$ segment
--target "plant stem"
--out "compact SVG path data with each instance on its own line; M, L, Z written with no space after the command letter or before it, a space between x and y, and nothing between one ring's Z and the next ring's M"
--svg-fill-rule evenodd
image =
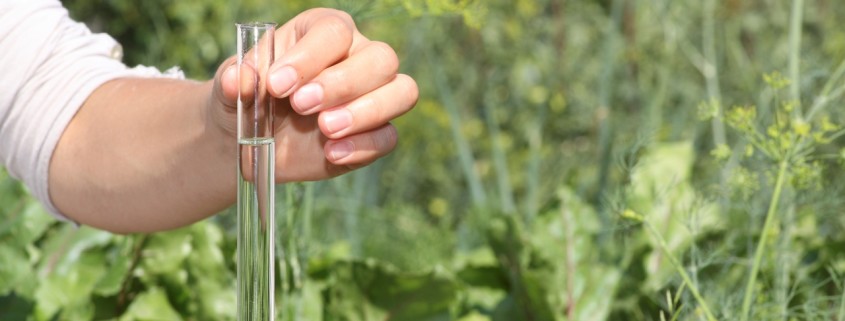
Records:
M660 248L666 255L666 257L675 268L681 277L684 283L688 285L691 293L698 303L700 308L705 315L708 321L714 321L718 320L713 314L709 307L690 277L684 268L674 255L671 252L667 243L653 225L652 225L647 221L643 221L644 224L656 239Z
M800 102L800 57L801 35L801 26L803 18L803 0L793 0L790 23L789 44L789 76L791 80L790 85L790 99L796 102ZM795 116L800 116L801 110L800 108L794 108Z
M132 281L132 276L133 272L139 263L142 255L142 252L149 237L146 233L141 235L133 236L127 238L133 242L132 260L121 283L121 287L118 293L117 312L123 313L128 305L128 296Z
M702 71L705 81L710 103L717 103L721 105L721 94L718 76L718 66L716 57L715 42L715 22L716 0L707 0L705 3L705 12L703 22L703 49L704 59ZM711 122L713 134L714 146L720 146L726 144L726 137L724 123L718 117L714 117ZM725 173L723 172L723 177L722 181L725 181Z
M616 69L619 41L619 30L625 5L624 0L613 0L611 7L611 15L605 30L605 38L603 46L603 68L600 77L598 97L599 96L597 113L599 120L598 149L599 147L599 172L598 191L595 199L600 200L603 196L609 177L611 159L612 139L613 141L611 118L612 111L611 104L612 96L611 98L612 91L615 87L612 77ZM609 221L608 216L603 209L602 203L597 201L601 213L600 218L605 222Z
M747 285L745 290L742 307L741 317L741 321L745 321L749 320L752 299L756 282L756 278L759 271L768 238L775 220L774 217L777 209L787 173L788 158L781 161L778 172L774 193L770 202L761 234L759 238Z
M807 116L807 119L813 119L815 115L831 101L839 97L843 92L842 87L838 88L837 91L832 94L833 87L838 80L845 74L845 60L842 60L833 74L829 77L820 94L816 98Z
M513 195L513 189L510 180L506 156L502 142L502 137L499 126L499 121L497 117L493 102L491 98L492 88L488 88L488 93L485 97L483 105L484 118L491 138L493 161L495 168L501 208L504 212L510 215L515 212L515 203Z
M794 218L794 205L785 207L781 224L779 250L776 251L777 255L777 266L776 270L777 278L775 282L775 293L776 301L779 311L779 317L784 321L788 320L790 272L793 270L790 250L792 239L792 229ZM789 199L788 192L784 198Z
M486 203L486 196L481 179L476 171L474 166L475 160L472 154L472 150L468 141L461 129L463 123L452 88L448 83L447 77L441 63L436 62L432 57L436 53L432 53L429 57L430 65L434 66L434 82L440 97L440 101L449 114L449 118L451 133L458 152L459 161L469 186L472 202L475 207L479 207Z
M843 282L842 286L843 292L840 298L839 310L838 312L837 321L845 321L845 282Z
M566 316L567 320L575 320L575 309L577 297L575 297L574 284L576 270L575 253L574 245L575 245L573 224L564 224L564 230L565 246L564 257L566 269L565 277L566 283L566 296L567 300L566 311ZM560 206L561 214L563 222L574 222L570 208L566 206ZM561 192L561 199L564 203L570 201L565 198L567 194Z

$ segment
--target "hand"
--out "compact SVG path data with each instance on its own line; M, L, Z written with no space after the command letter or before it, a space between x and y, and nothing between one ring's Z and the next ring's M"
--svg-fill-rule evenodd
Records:
M398 138L396 130L389 122L412 108L418 97L418 89L414 80L405 74L398 74L398 59L393 49L385 43L369 40L361 34L348 14L333 9L312 9L299 15L278 29L275 34L276 60L270 69L268 89L271 95L279 99L276 104L276 182L326 179L366 165L389 153L395 146ZM215 77L210 114L210 120L233 137L236 135L236 103L238 91L235 56L222 63Z

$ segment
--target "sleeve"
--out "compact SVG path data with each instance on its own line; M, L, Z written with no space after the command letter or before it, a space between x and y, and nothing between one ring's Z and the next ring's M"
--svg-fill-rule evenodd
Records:
M1 0L0 5L0 91L0 165L5 166L10 174L24 183L32 194L43 204L48 211L61 220L69 220L52 205L49 193L48 180L50 160L59 138L74 115L90 94L103 83L119 77L160 77L183 78L182 72L175 68L163 73L154 68L141 66L129 69L121 62L122 50L119 44L108 35L92 33L85 25L71 20L67 11L58 0Z

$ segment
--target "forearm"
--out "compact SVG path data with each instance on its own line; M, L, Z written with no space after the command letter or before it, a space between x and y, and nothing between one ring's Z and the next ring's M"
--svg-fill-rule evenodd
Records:
M111 81L98 88L89 98L70 123L61 138L51 160L49 175L50 195L55 206L68 217L82 224L122 233L155 231L183 226L218 212L234 202L236 181L234 172L236 147L235 140L209 121L207 113L212 88L211 83L197 83L188 81L164 79L125 78Z

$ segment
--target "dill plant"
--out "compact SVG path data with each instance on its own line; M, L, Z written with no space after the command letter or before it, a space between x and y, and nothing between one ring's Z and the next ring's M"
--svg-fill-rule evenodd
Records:
M772 243L771 238L779 233L777 222L784 220L783 224L791 224L778 215L783 212L782 205L787 202L786 198L801 190L817 190L821 188L822 164L814 153L820 145L828 143L841 136L844 132L826 116L805 119L801 114L799 101L781 99L780 92L794 83L779 72L775 71L762 77L772 94L774 107L767 119L758 114L758 108L753 105L742 105L732 107L722 115L715 109L714 104L701 104L701 114L720 120L736 131L741 137L741 144L748 144L741 153L740 158L750 160L762 158L769 164L762 172L770 181L774 181L761 232L757 240L747 282L744 288L740 320L749 320L752 316L751 308L754 301L754 292L761 287L757 280L760 273L764 257ZM740 167L735 170L736 175L732 183L740 189L749 186L756 190L754 182L760 177L745 167ZM731 148L726 145L718 145L710 154L719 160L726 160L730 155ZM781 314L786 314L786 306L789 302L780 302L783 308ZM789 238L788 232L784 237Z

